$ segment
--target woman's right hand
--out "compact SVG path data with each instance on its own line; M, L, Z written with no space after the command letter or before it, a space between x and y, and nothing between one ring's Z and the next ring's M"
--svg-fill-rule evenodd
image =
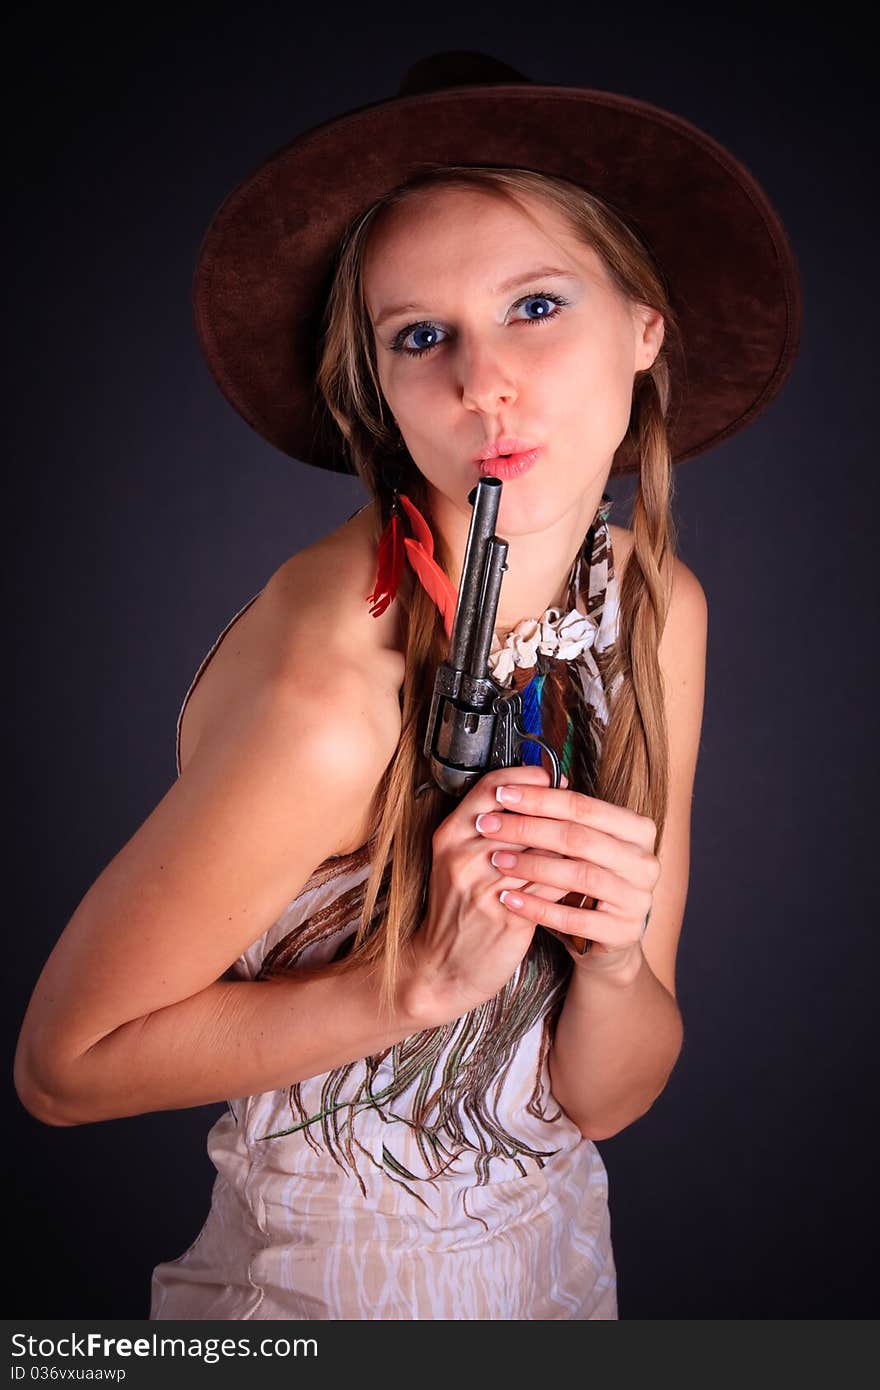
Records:
M522 850L522 844L506 843L495 835L488 839L475 828L476 818L482 814L502 814L506 808L496 800L497 787L518 782L549 787L552 777L541 765L529 764L491 770L476 782L434 832L431 869L424 922L410 940L410 970L406 993L409 1007L416 1017L424 1018L426 1027L454 1020L496 995L512 976L531 945L536 925L504 907L498 895L506 888L513 890L529 882L506 874L491 863L491 854L502 849ZM557 898L560 894L534 886L530 893Z

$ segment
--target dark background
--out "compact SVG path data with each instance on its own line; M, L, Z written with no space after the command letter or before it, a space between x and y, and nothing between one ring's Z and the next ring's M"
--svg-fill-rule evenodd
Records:
M678 962L685 1049L666 1090L647 1116L600 1148L608 1169L621 1318L848 1318L876 1313L875 1038L877 907L871 673L875 628L876 302L868 85L872 50L852 14L757 9L719 18L632 5L573 14L552 3L497 14L454 3L429 20L406 6L365 7L347 19L330 6L297 21L295 6L211 4L171 14L14 12L7 24L7 84L12 83L7 335L9 712L14 848L7 869L7 1217L19 1222L8 1317L147 1317L152 1265L183 1252L207 1216L213 1175L204 1139L222 1104L61 1130L41 1125L23 1109L12 1087L12 1056L21 1019L43 961L88 887L161 799L173 778L176 713L197 665L221 628L285 558L339 524L367 499L358 482L294 463L255 435L224 401L201 359L190 317L189 285L201 236L224 196L269 153L304 128L392 93L406 65L447 47L489 50L538 80L613 89L673 109L717 137L759 178L788 228L802 271L806 315L800 356L780 397L742 434L675 470L681 556L700 578L710 603L705 724L695 785L691 884ZM612 482L617 524L628 524L629 483Z

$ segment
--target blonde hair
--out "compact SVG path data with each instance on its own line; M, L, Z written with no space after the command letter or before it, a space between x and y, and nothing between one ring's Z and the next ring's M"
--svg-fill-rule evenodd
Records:
M637 461L637 483L632 512L633 547L621 581L618 640L603 654L600 669L606 691L614 690L598 766L591 754L585 719L575 720L576 750L569 775L572 787L653 818L662 841L668 796L667 735L658 648L666 620L676 540L672 508L672 473L666 421L670 390L669 354L680 349L679 329L663 280L647 249L614 210L587 191L562 179L525 169L431 165L375 202L354 224L340 246L324 321L317 382L325 413L321 427L339 446L339 435L356 473L379 506L376 544L389 514L388 468L403 467L401 487L425 515L435 534L435 559L448 574L452 568L440 534L432 522L427 487L387 420L376 372L372 329L363 289L364 254L380 212L429 187L476 188L508 199L530 217L529 196L560 212L577 237L600 256L618 293L663 314L664 342L651 368L636 374L629 427L611 473L626 454ZM421 922L431 867L433 833L455 804L438 786L417 797L415 790L431 776L422 749L435 672L448 650L441 614L419 584L408 575L396 598L405 610L405 670L400 741L374 795L371 864L359 927L342 966L370 961L381 975L380 1007L392 1008L403 951ZM571 964L562 947L551 963L557 974Z

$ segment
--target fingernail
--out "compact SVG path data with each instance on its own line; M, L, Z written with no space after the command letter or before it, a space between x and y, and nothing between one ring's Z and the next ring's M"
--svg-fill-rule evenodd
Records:
M497 831L501 826L501 818L496 815L483 813L476 818L475 824L477 831Z
M509 890L504 890L499 895L500 901L509 907L520 908L523 906L523 898L519 895Z
M496 790L496 798L499 802L514 803L521 801L522 793L518 788L511 786L499 786Z
M514 868L517 862L517 856L511 852L501 851L496 851L490 856L491 863L498 868Z

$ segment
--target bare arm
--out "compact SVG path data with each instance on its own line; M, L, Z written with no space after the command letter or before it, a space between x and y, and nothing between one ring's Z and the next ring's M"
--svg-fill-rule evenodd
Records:
M657 851L662 870L654 890L650 920L643 942L629 961L603 973L600 959L586 961L587 969L575 967L549 1060L554 1095L587 1138L609 1138L645 1113L665 1087L681 1051L684 1027L675 995L675 967L689 880L691 807L703 714L708 617L705 593L695 575L677 559L672 600L658 655L664 680L669 748L669 799L662 843Z
M338 974L328 967L307 976L293 976L257 982L218 981L189 998L122 1025L66 1065L63 1079L56 1077L50 1091L22 1080L18 1093L30 1112L45 1123L59 1126L93 1122L166 1109L180 1109L277 1089L381 1051L424 1026L401 1005L391 1018L380 1018L374 985L361 968Z
M677 1002L656 977L641 952L631 966L603 976L600 970L589 976L575 968L558 1024L549 1064L554 1096L586 1137L599 1140L613 1136L645 1113L667 1084L683 1042L683 1025ZM575 1085L566 1085L566 1078L577 1077ZM589 1108L583 1111L585 1096Z
M420 1027L404 1006L381 1020L373 984L362 971L343 976L333 967L261 983L222 979L233 961L274 922L316 867L354 832L393 750L368 712L372 695L361 672L335 672L332 690L307 673L270 680L238 704L211 738L203 736L184 773L89 890L61 935L37 982L20 1032L14 1079L22 1103L45 1123L74 1124L150 1111L191 1106L276 1088L382 1049Z

